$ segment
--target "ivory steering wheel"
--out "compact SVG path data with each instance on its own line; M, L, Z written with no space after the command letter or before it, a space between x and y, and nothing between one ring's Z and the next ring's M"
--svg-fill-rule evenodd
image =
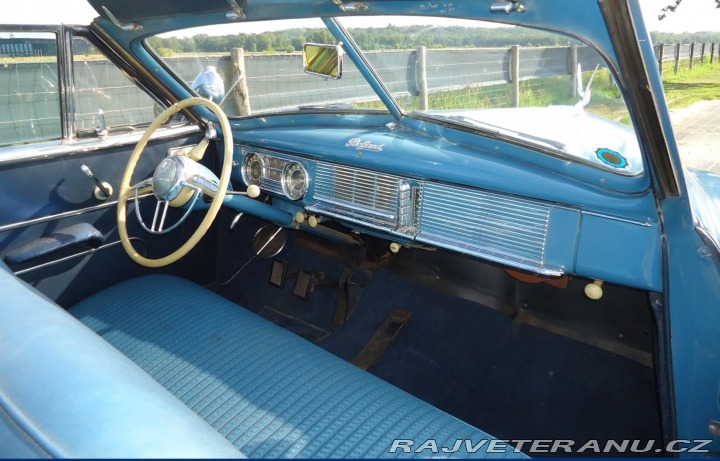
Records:
M227 117L218 105L207 99L192 97L174 104L160 114L148 128L132 152L120 184L117 210L118 230L121 242L125 250L132 260L145 267L157 268L174 263L187 254L203 237L211 225L223 203L229 183L232 166L233 146L231 129ZM160 162L151 178L142 181L134 185L130 185L131 178L138 162L150 138L157 128L178 112L188 107L198 105L206 107L216 115L222 129L224 151L221 175L219 179L208 169L199 163L207 147L209 141L207 137L189 152L181 155L167 157ZM144 229L153 234L163 234L174 229L185 220L202 194L212 196L213 200L202 221L190 238L179 248L170 254L161 258L153 259L142 256L133 246L127 231L127 201L134 198L137 218ZM151 191L157 200L152 226L148 227L144 222L139 211L139 196ZM187 207L183 217L175 224L167 229L163 229L168 207Z

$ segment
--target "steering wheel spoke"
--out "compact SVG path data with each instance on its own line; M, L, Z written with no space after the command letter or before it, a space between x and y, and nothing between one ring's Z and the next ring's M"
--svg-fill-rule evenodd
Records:
M154 213L153 220L150 230L150 232L157 233L162 233L163 228L170 202L166 200L158 200L156 204L156 208ZM162 207L162 215L159 223L157 229L156 226L158 219L159 212Z
M144 195L152 192L153 179L154 178L150 177L130 187L130 189L134 191L136 195Z
M148 187L152 187L153 183L153 179L154 178L150 177L139 182L134 185L130 186L131 189L136 190L143 189Z
M179 220L166 229L165 226L168 210L172 205L172 201L155 198L156 204L151 225L147 226L142 216L140 209L140 198L141 190L149 186L135 187L135 210L136 218L144 230L150 234L159 235L171 232L183 223L189 216L202 193L200 188L184 182L183 186L192 189L193 193L192 197L185 206L185 211L183 215Z

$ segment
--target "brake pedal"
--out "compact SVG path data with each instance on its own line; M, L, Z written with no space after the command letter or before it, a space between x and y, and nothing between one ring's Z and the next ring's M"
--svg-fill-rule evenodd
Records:
M402 328L411 319L411 312L405 309L397 309L392 311L371 338L364 348L349 362L364 370L368 370L378 362L383 357L390 345L394 342Z
M301 270L297 275L296 283L293 289L293 295L305 301L308 299L313 287L315 276L313 273L309 273L303 270Z

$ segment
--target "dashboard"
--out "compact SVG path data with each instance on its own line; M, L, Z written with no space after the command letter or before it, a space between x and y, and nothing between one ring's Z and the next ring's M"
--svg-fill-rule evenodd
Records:
M650 289L657 289L655 275L645 267L645 279L638 278L637 266L619 260L644 247L643 264L659 256L654 254L659 235L657 226L587 211L580 208L411 174L396 174L339 162L332 158L289 152L246 144L237 144L235 178L247 186L256 185L265 193L273 197L273 205L291 213L313 217L315 221L334 220L357 232L368 233L385 238L396 246L421 246L445 249L547 277L575 274ZM619 245L608 245L608 236L624 235ZM294 223L295 227L312 232L311 228Z

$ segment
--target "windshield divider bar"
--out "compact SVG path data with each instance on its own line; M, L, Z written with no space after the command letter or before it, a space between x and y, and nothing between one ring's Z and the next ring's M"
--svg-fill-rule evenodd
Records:
M378 96L388 109L395 119L400 120L404 115L401 109L372 67L368 63L364 56L359 50L358 45L338 21L334 18L323 18L323 21L328 29L337 39L343 43L343 48L345 52L355 65L360 73L367 81Z

